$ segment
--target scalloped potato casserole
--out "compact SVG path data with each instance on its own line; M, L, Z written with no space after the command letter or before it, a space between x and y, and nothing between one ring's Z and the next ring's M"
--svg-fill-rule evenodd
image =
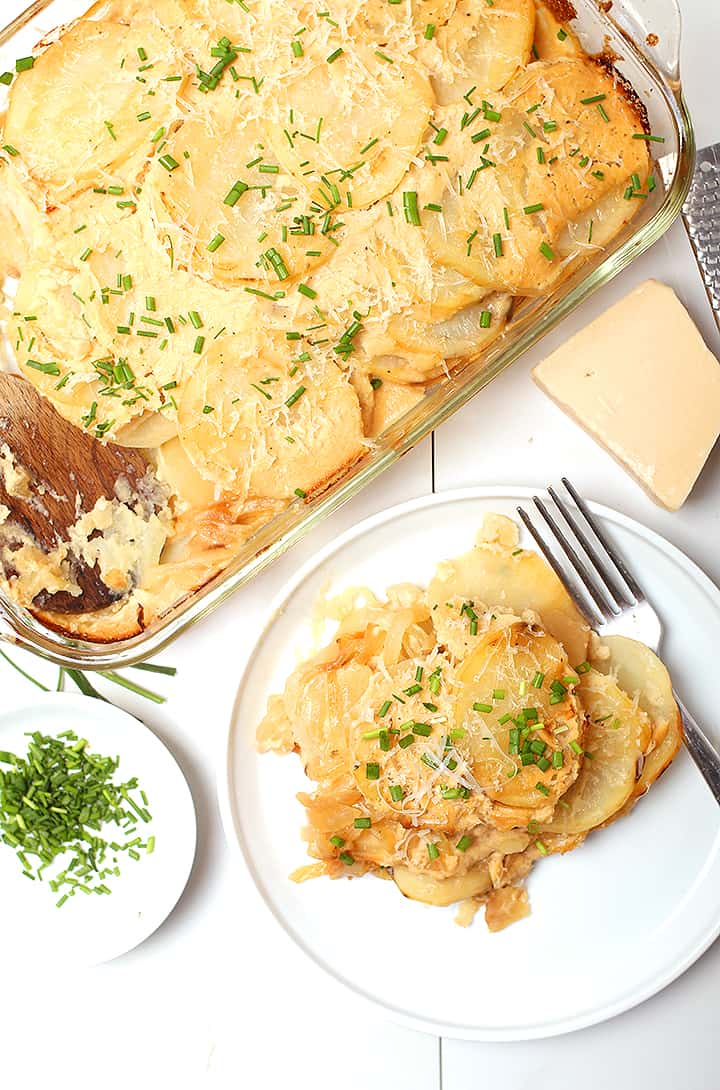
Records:
M667 670L647 647L618 635L597 641L550 567L537 554L519 548L514 524L499 516L487 516L477 545L467 554L440 564L427 589L406 584L389 588L383 601L367 590L352 591L328 605L325 613L338 621L334 639L292 673L281 695L272 696L257 736L260 751L297 752L314 789L299 795L309 821L303 836L316 863L301 868L293 877L378 875L392 878L406 897L438 906L462 902L457 921L467 925L482 903L490 930L498 930L529 913L523 881L537 859L576 848L590 832L627 813L672 761L681 744L682 726Z
M535 0L333 0L326 6L288 0L106 0L42 42L13 77L1 133L0 192L1 274L19 281L6 319L17 368L66 419L99 440L142 449L166 496L153 513L152 549L138 532L113 554L125 574L116 602L94 614L54 615L37 608L37 587L62 585L66 553L47 563L34 553L33 579L22 579L0 546L3 588L49 623L95 640L131 636L226 566L251 534L276 513L324 489L353 467L388 425L420 400L432 382L483 351L504 330L517 299L549 292L580 261L605 246L629 221L652 186L644 110L607 61L586 56L569 28ZM106 529L93 515L91 534L102 539Z

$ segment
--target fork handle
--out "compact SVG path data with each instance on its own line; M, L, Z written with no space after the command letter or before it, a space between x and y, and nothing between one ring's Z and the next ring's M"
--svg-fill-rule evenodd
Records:
M693 760L706 782L716 801L720 806L720 755L678 696L677 692L673 694L680 710L683 723L685 745Z

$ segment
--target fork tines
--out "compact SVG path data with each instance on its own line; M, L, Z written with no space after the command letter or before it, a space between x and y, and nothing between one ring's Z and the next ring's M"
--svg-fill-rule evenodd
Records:
M571 508L566 500L560 497L552 486L548 486L548 494L569 531L564 530L545 502L537 496L533 496L533 502L543 521L544 528L537 528L524 508L518 507L520 517L546 559L573 599L576 605L594 626L602 625L616 617L623 611L645 601L643 592L606 536L585 502L568 479L563 476L562 484L575 506ZM564 556L559 560L552 545ZM589 527L589 535L582 523Z

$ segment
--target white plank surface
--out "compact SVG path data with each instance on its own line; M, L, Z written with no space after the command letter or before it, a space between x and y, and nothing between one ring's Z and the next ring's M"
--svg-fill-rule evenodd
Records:
M499 1083L514 1090L569 1090L580 1069L585 1090L643 1088L696 1090L713 1085L715 981L720 955L717 948L660 997L606 1025L556 1040L503 1047L444 1041L428 1036L407 1032L357 1007L296 950L265 911L246 873L231 859L221 831L215 798L215 776L238 673L265 604L295 566L333 536L371 512L431 489L430 444L426 442L219 612L176 643L165 657L181 670L177 678L157 683L171 696L161 710L113 689L113 699L138 713L166 740L186 771L196 802L200 829L198 857L187 892L166 925L140 949L110 965L58 981L43 979L28 953L31 936L21 945L4 935L2 1022L4 1080L10 1085L86 1088L99 1082L109 1090L119 1087L293 1087L297 1090L367 1090L465 1090ZM475 483L539 484L567 472L592 497L613 505L666 534L720 580L718 481L720 455L715 455L688 505L676 516L654 508L616 466L532 387L527 357L440 430L436 438L436 488ZM545 342L543 352L641 278L653 274L677 287L716 350L720 346L682 228L678 228ZM686 38L684 76L701 143L720 137L715 124L716 53L720 40L717 12L706 0L683 0ZM32 699L33 688L0 663L3 707ZM3 21L24 6L21 0L0 0Z

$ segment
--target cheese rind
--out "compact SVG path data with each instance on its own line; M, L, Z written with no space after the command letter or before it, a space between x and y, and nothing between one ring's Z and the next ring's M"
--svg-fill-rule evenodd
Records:
M654 501L672 511L684 504L720 433L720 364L706 346L693 321L670 287L650 279L642 284L558 348L535 368L532 375L537 385L598 442L638 481Z

